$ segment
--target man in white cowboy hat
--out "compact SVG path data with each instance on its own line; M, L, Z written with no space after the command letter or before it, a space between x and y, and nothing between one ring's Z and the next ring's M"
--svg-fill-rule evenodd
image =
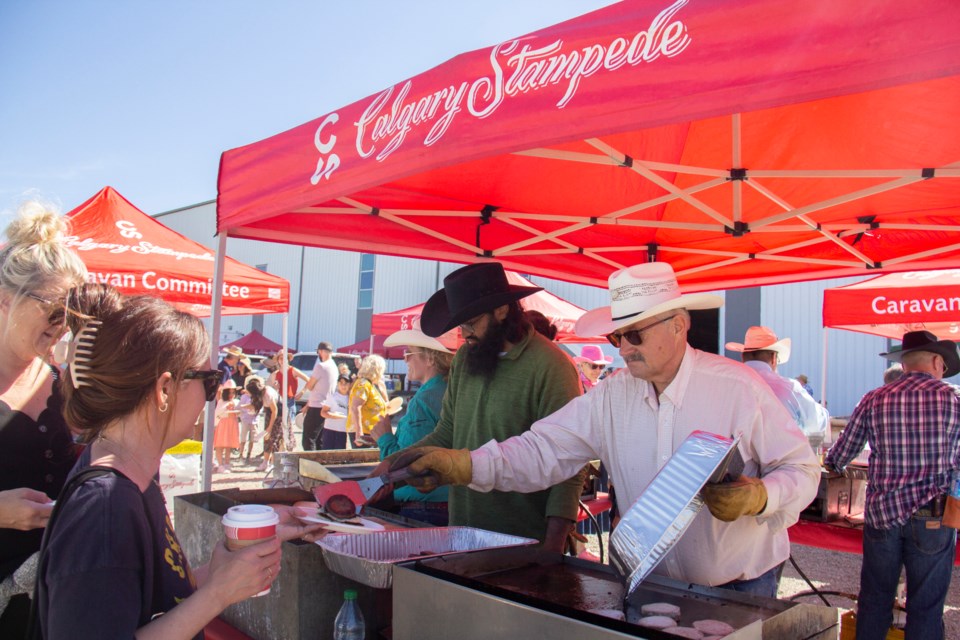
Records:
M434 338L459 327L465 342L453 359L439 421L434 432L414 445L473 449L488 441L501 441L528 430L533 422L552 413L581 393L574 363L553 343L536 332L525 317L519 300L543 289L510 284L500 263L490 262L470 265L454 271L444 279L444 286L425 303L421 317L421 330ZM576 519L582 484L581 465L562 478L557 478L531 492L480 492L460 486L449 488L449 524L470 526L538 539L545 549L561 552ZM405 450L396 454L402 463Z
M951 479L960 466L960 389L941 380L960 373L960 354L955 343L923 330L905 333L901 346L880 356L902 364L903 376L867 393L859 402L850 420L824 461L825 466L841 472L869 442L871 448L866 496L860 592L858 600L857 639L886 638L892 621L892 606L902 566L906 568L907 602L906 639L938 640L943 638L943 607L950 583L955 551L956 531L940 522Z
M236 365L245 355L240 346L231 346L224 349L224 357L218 364L218 368L221 372L221 385L225 384L226 381L232 378Z
M581 350L579 355L573 358L580 370L580 379L585 391L588 391L596 385L602 372L613 360L613 356L605 356L600 348L595 345L585 345Z
M691 321L688 310L720 307L723 299L709 294L682 295L672 268L666 263L649 263L616 271L609 279L612 305L587 312L575 325L578 336L604 334L619 349L627 368L607 377L591 391L536 424L527 433L501 443L490 442L474 451L429 450L409 466L414 472L433 470L441 482L465 484L478 491L534 490L567 476L591 459L601 458L617 488L617 505L624 514L681 443L694 430L706 430L727 437L741 436L739 447L745 463L744 475L733 482L705 487L702 495L710 510L700 512L653 572L686 582L722 587L775 597L780 569L790 553L786 529L815 496L820 476L819 464L803 435L784 408L752 371L733 360L691 348L686 340ZM429 489L430 480L415 482Z
M743 362L760 376L786 408L803 432L810 438L817 438L816 445L829 433L829 415L825 408L818 404L804 389L799 381L782 376L777 373L778 365L788 362L791 351L791 338L779 339L772 329L762 326L751 326L747 330L743 343L729 342L725 345L727 350L740 353Z

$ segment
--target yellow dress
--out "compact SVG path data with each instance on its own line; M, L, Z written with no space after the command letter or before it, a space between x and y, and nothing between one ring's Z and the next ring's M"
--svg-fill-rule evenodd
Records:
M359 378L351 389L348 406L352 408L356 398L360 398L364 401L360 409L362 423L361 427L363 435L371 432L373 428L386 413L386 400L373 383L364 378ZM356 433L354 414L352 410L348 414L346 430L351 434Z

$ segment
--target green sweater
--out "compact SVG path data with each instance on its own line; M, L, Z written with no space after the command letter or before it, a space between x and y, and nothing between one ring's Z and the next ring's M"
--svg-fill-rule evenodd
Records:
M465 349L460 349L454 358L438 424L435 431L414 445L474 450L492 439L499 442L527 431L534 422L552 413L580 394L578 374L571 360L554 344L531 329L527 336L502 357L492 380L467 374L465 366ZM555 516L575 521L582 487L582 479L579 475L548 489L528 494L495 491L483 494L461 486L449 488L450 525L469 526L543 540L546 529L546 517Z

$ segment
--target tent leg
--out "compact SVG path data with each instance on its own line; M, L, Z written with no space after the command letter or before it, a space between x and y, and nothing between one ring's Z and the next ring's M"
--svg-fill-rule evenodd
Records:
M212 319L211 332L211 354L210 359L211 369L217 368L219 353L219 339L221 323L222 297L224 277L227 235L220 232L218 239L215 262L211 308ZM211 490L212 482L212 465L213 449L212 444L214 435L216 399L207 404L203 436L202 459L202 491L207 492Z

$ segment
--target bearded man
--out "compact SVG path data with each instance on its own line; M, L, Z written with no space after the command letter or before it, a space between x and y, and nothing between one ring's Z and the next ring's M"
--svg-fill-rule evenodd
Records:
M439 421L434 432L415 445L474 449L493 439L499 442L524 432L536 421L554 412L580 394L577 370L557 346L536 332L524 315L519 300L543 289L510 285L500 263L481 263L460 268L444 278L444 287L426 302L421 317L421 330L434 338L458 326L465 341L453 360ZM504 492L482 493L460 486L451 488L449 496L450 525L470 526L541 540L545 549L561 552L576 518L583 477L579 474L555 485L532 493Z

